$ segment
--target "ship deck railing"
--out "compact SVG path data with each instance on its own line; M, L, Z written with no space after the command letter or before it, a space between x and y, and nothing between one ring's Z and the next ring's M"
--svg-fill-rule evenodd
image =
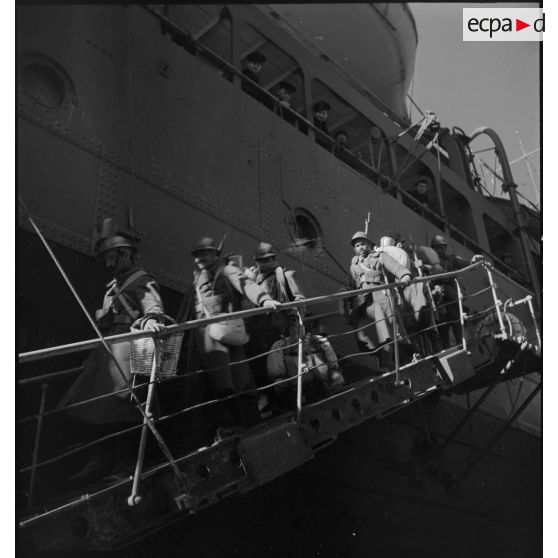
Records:
M46 387L49 381L80 372L81 366L72 369L18 380L21 387L40 384L42 389L38 413L21 419L20 424L36 420L37 424L32 463L22 467L18 472L30 474L29 503L33 500L34 486L38 469L110 439L141 429L144 441L148 425L155 434L157 425L176 416L216 404L222 401L248 394L261 393L274 387L274 383L219 399L206 401L158 418L147 416L148 406L142 412L144 422L93 441L73 447L59 455L39 461L43 421L46 416L63 412L105 398L118 396L127 391L132 392L142 389L154 390L157 383L180 381L192 376L208 373L207 368L167 378L155 378L154 367L150 378L132 387L55 409L45 410ZM475 316L477 318L491 314L495 316L500 339L506 339L510 335L502 309L524 304L529 306L537 342L540 348L541 338L532 303L533 295L524 288L525 296L521 299L503 301L499 299L498 289L493 277L494 273L505 276L493 268L489 262L483 260L470 265L462 270L414 278L411 283L418 284L454 279L459 298L460 321L462 338L455 340L465 351L467 347L466 324L471 317L466 315L463 306L464 296L458 278L475 270L483 270L487 275L489 286L469 295L469 299L489 290L494 303ZM265 307L234 312L229 314L189 321L168 327L161 333L143 331L106 337L102 339L93 339L19 354L19 364L33 363L40 360L96 348L105 343L107 349L113 344L150 337L157 339L180 332L190 331L234 317L245 318L271 313ZM397 288L407 286L399 281L363 289L336 293L283 304L278 311L289 310L297 314L298 322L298 340L288 347L298 346L298 374L284 379L279 382L291 386L296 382L296 422L300 424L303 411L303 376L314 371L303 362L304 320L300 309L327 303L338 302L363 294L385 291L395 297ZM399 354L400 342L409 342L409 337L426 333L431 329L445 325L438 323L403 338L398 325L401 314L394 305L395 311L385 319L392 320L393 338L384 346L393 346L395 368L391 373L396 387L400 382L400 368ZM375 354L377 349L339 357L338 363L358 356ZM343 332L326 336L328 340L345 335L353 335L359 329L350 329ZM234 366L269 354L274 351L267 352L229 365ZM370 326L371 322L359 328L363 329ZM141 466L137 482L141 476Z

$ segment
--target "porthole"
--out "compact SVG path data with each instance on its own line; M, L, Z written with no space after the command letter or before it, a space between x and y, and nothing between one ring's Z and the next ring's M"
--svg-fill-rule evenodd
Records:
M322 229L317 219L308 211L302 208L296 208L288 213L288 224L290 233L293 240L293 247L299 250L306 250L319 251L323 245L323 234Z
M30 97L36 102L47 109L60 109L76 102L75 89L69 76L61 66L48 57L38 54L27 54L22 57L19 64L20 70L19 75L20 79L21 91Z

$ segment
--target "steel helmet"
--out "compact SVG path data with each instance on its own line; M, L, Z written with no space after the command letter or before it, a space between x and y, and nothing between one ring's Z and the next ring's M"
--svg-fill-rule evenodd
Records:
M354 234L351 239L351 245L353 245L353 247L358 239L367 241L372 246L372 242L365 232L359 231L355 233Z
M194 245L191 250L191 255L195 256L196 253L203 250L213 250L217 252L219 251L217 247L213 238L209 237L203 237L197 241Z
M445 236L440 235L436 235L432 240L430 245L433 247L439 245L443 245L447 246L447 242L444 237Z
M133 251L137 251L137 247L135 245L133 240L128 237L121 234L116 234L105 238L99 241L97 250L100 255L106 252L111 249L124 247L132 249Z
M271 257L275 257L276 255L271 244L263 242L261 242L258 246L254 252L254 258L255 260L267 258Z

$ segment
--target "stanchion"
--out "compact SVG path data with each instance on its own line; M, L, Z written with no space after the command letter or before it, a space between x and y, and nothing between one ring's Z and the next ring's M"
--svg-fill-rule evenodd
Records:
M458 299L460 316L460 320L462 336L462 346L464 350L467 350L467 347L465 331L465 314L463 308L463 295L461 287L458 279L456 277L455 281L458 294Z
M304 366L303 359L303 355L304 327L303 318L298 307L296 310L298 321L298 357L297 380L297 424L301 426L302 420L302 378Z
M34 445L32 466L30 478L28 498L27 503L28 509L32 506L34 495L36 479L37 464L40 446L40 440L42 432L43 419L43 415L46 399L46 394L49 386L44 382L41 387L41 396L37 421L37 425Z
M154 341L154 348L153 361L151 371L145 408L145 412L139 445L138 449L138 453L131 494L128 498L128 506L134 506L140 503L141 497L139 494L139 490L147 440L148 422L152 420L152 416L151 407L154 394L157 369L157 367L162 339L155 336Z

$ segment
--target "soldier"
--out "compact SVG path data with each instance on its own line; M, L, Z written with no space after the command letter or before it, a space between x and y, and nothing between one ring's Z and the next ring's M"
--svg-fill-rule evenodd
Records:
M327 122L331 108L330 104L324 101L319 101L313 105L314 116L313 121L315 126L324 133L329 135L329 130L327 124Z
M334 137L335 141L335 146L334 150L335 154L338 154L342 148L347 149L348 147L348 133L344 130L340 130L336 132Z
M440 350L438 333L434 326L432 297L426 283L413 283L402 290L405 308L404 317L404 324L408 333L413 333L409 338L415 352L425 353L436 352ZM413 277L422 276L423 262L419 259L415 258L416 254L413 245L408 252L404 250L405 239L398 233L391 236L382 237L380 241L381 247L378 251L385 251L401 264L412 272ZM421 334L418 339L414 333L426 329L426 335ZM431 342L429 347L425 341Z
M448 278L446 279L435 279L431 282L434 287L433 294L438 303L438 308L439 318L442 323L438 328L442 345L447 349L450 345L450 339L449 334L450 328L457 342L461 341L462 335L460 320L460 315L457 289L455 285L455 278ZM464 268L484 257L479 254L473 256L470 262L458 255L451 254L447 254L447 242L443 235L436 235L431 242L431 247L439 256L442 272L447 272L456 271ZM423 266L428 270L429 266Z
M277 113L286 121L294 125L296 121L296 116L288 110L283 110L284 108L291 109L291 98L296 91L296 87L290 83L285 81L281 81L278 86L278 89L275 95L279 100L276 109Z
M129 422L141 422L142 416L130 399L130 393L125 389L131 386L130 355L130 343L126 341L110 345L112 356L101 345L94 349L84 364L82 372L61 401L60 407L112 393L120 393L72 408L67 412L71 417L80 421L80 430L83 434L87 429L96 438L130 427ZM102 308L96 312L97 325L104 336L128 333L133 322L140 329L151 331L161 331L164 312L158 286L153 277L137 265L137 249L132 239L123 234L118 233L102 240L98 247L98 253L104 260L106 269L115 277L107 286ZM97 451L82 470L70 478L71 484L79 484L109 472L114 466L123 464L114 462L115 458L128 459L131 453L130 446L134 441L129 437L113 439L118 444L103 451Z
M384 290L357 296L352 302L352 308L348 322L357 330L369 322L370 326L357 332L357 339L361 349L370 351L381 347L393 339L393 318L395 311L392 305L388 291ZM411 281L411 272L386 253L379 252L372 249L372 242L364 232L358 232L353 235L351 241L355 254L351 262L350 272L353 289L362 289L384 284L384 273L387 273L388 282L398 281L407 284ZM392 350L390 345L379 350L378 354L380 367L384 369L392 369Z
M282 303L287 302L304 300L305 298L294 277L295 271L287 270L276 261L276 254L271 244L263 242L258 245L254 253L255 267L250 270L256 283L261 286L270 297ZM248 355L252 357L267 352L275 341L290 334L290 323L289 316L293 315L292 311L284 311L268 316L255 316L247 320L247 327L251 338L247 348ZM252 361L254 373L259 385L264 385L266 381L266 356Z
M194 246L191 253L198 268L194 276L194 285L196 293L196 315L198 319L211 315L240 310L243 300L248 299L253 305L277 310L281 304L272 298L264 289L249 278L237 267L224 261L220 256L220 251L212 238L205 237L199 240ZM254 378L247 363L231 366L231 362L246 360L243 347L226 344L211 338L208 327L202 327L197 332L196 338L200 353L202 367L208 370L207 377L211 395L218 398L227 397L236 393L247 391L255 388ZM230 416L221 418L221 426L232 427L231 418L237 424L248 426L255 423L259 418L257 407L257 396L250 394L230 399L227 405ZM223 430L218 429L218 437L224 436Z
M247 66L242 70L242 74L257 84L260 84L260 75L263 65L266 61L266 57L261 53L256 51L249 54L246 58ZM250 81L242 79L242 89L257 100L265 104L268 103L268 97L259 88L254 86Z
M340 370L337 357L327 337L307 331L303 338L303 368L307 370L302 377L302 381L305 386L303 394L312 396L327 394L344 385L345 381ZM296 400L298 367L298 335L291 335L275 342L272 346L272 352L267 357L267 373L270 382L274 384L274 394L278 407L283 408L292 407ZM291 382L284 381L289 378L293 378Z
M331 149L333 146L333 142L327 137L322 134L329 136L329 129L327 123L329 112L331 108L330 104L324 101L319 101L313 105L313 109L314 113L313 122L315 126L319 131L315 132L316 138L316 142L327 149Z

